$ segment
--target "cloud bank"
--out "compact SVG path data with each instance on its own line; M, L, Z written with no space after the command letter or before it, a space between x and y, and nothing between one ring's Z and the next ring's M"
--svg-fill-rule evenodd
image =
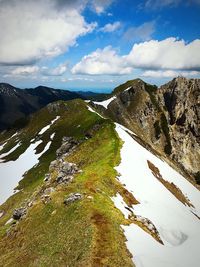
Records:
M1 7L0 10L0 34L1 38L0 45L0 64L10 65L19 64L31 64L44 57L50 57L58 55L68 50L68 48L76 43L77 38L90 32L96 27L95 23L88 24L84 19L76 5L79 1L74 1L74 4L69 4L73 1L66 1L66 5L63 4L63 8L55 8L55 4L59 6L65 1L39 0L35 1L31 0L19 0L21 1L14 0L6 1L4 0L0 2Z
M126 60L118 55L117 56L117 51L115 50L110 46L109 46L102 49L98 49L90 54L83 57L80 62L75 65L72 69L72 73L75 74L82 74L97 75L101 75L105 74L110 75L118 75L129 74L132 72L132 68L128 66Z
M103 49L98 49L90 54L83 57L72 69L72 74L87 74L92 75L99 74L117 74L121 75L131 73L134 68L140 69L153 70L181 70L196 71L200 70L200 40L197 39L187 44L184 40L178 40L175 38L168 38L161 41L153 40L148 41L133 45L133 46L129 54L121 56L116 53L118 52L110 46Z

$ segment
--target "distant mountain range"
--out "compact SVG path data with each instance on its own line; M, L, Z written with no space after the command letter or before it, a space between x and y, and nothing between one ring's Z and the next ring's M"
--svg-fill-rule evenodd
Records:
M17 128L23 126L26 122L29 115L45 106L50 103L55 101L62 100L70 100L80 98L85 99L84 93L82 92L77 93L66 90L55 89L43 86L39 86L35 88L27 89L20 89L6 83L0 83L0 131L7 129L10 127L15 127Z

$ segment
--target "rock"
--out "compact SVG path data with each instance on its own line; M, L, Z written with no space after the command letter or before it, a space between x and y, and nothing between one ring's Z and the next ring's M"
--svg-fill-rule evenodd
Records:
M49 173L45 174L44 182L45 181L46 182L50 180L51 175Z
M57 157L60 157L65 154L72 150L73 148L79 144L79 142L73 138L71 137L63 137L63 142L60 148L58 149L57 149L56 153Z
M131 86L130 90L125 90L127 87L127 83L116 88L114 92L116 97L108 106L106 110L98 105L93 104L101 114L111 118L115 121L125 126L136 134L141 143L148 148L155 151L162 156L167 158L172 165L184 171L188 178L200 185L200 179L198 175L200 172L200 79L190 79L179 77L158 88L154 86L146 83L139 79L129 82Z
M29 201L31 202L28 202L27 206L30 207L34 206L33 205L33 201Z
M50 169L54 169L58 166L58 162L59 161L55 160L51 162L49 168Z
M51 199L50 195L45 194L41 196L41 199L44 204L46 204L50 202L51 200Z
M64 143L68 142L73 138L71 137L63 136L62 141Z
M64 175L59 175L56 180L57 183L59 184L66 183L64 184L71 182L73 178L73 176L67 175L67 177L64 173Z
M150 225L149 223L148 228L150 231L154 230L154 227L151 223Z
M64 201L64 204L67 205L68 205L78 200L82 199L82 195L79 193L74 193L70 194Z
M12 216L14 220L18 220L25 216L27 211L27 209L23 207L22 207L18 209L16 209L14 210L13 215L14 216Z
M44 195L49 195L55 191L55 188L53 187L48 187L50 188L46 188L44 191Z
M78 168L76 164L72 163L65 162L65 164L63 164L61 168L62 168L62 172L64 172L66 174L74 174L78 172Z

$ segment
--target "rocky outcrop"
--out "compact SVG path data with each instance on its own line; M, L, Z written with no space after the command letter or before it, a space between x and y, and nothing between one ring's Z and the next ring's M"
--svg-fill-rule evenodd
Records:
M24 207L20 207L22 208L15 209L13 213L13 216L12 216L14 220L19 220L26 215L27 209Z
M158 101L165 107L164 111L168 122L169 128L169 132L172 145L172 153L171 155L172 159L176 161L182 165L185 169L191 173L196 177L200 169L200 79L187 79L182 77L178 77L167 84L161 87L158 91Z
M73 150L73 148L75 148L79 143L78 141L71 137L63 137L63 141L61 146L56 152L57 157L61 157L61 156L65 155Z
M67 205L68 205L78 200L82 199L83 196L79 193L74 193L70 194L64 201L64 204Z
M109 104L106 110L106 108L97 104L92 105L102 114L125 126L134 132L141 140L144 145L150 146L153 151L162 156L183 172L187 177L195 182L200 184L200 79L188 79L180 77L174 79L170 82L158 88L157 87L146 83L139 79L127 82L127 83L116 88L113 93L116 97Z
M66 184L72 181L73 179L74 174L75 174L81 171L82 170L79 170L76 164L68 162L65 160L66 156L73 152L73 151L77 146L80 142L71 137L63 137L62 144L60 148L56 151L57 158L53 161L50 164L49 169L49 173L46 174L44 180L46 182L50 182L53 173L56 171L56 177L55 181L57 185L60 184Z

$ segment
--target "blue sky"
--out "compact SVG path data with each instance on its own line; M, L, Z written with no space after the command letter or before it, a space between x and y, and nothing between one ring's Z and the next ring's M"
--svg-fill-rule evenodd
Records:
M200 0L165 0L161 1L155 0L120 0L40 0L36 1L30 0L0 0L0 32L1 36L0 49L0 82L7 82L19 87L34 87L40 84L57 88L77 90L109 91L119 84L138 77L148 82L159 85L179 75L195 78L200 78Z

